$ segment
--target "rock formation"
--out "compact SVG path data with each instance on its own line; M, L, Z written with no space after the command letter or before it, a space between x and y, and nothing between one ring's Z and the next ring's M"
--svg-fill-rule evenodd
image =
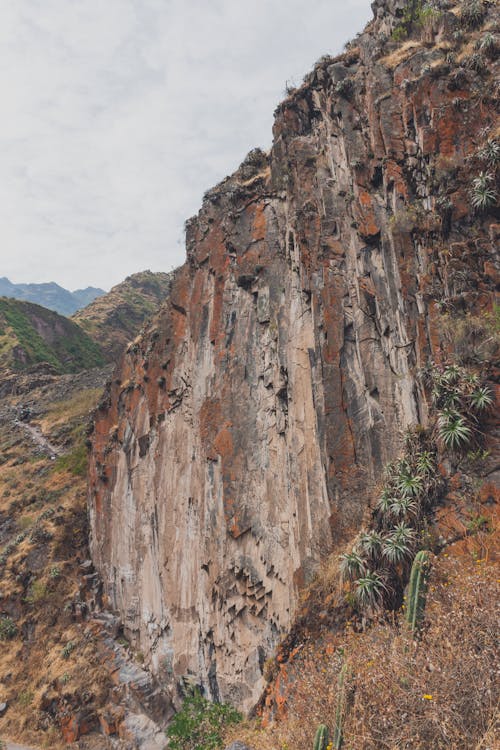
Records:
M173 687L185 680L201 684L208 695L250 710L263 687L262 666L292 622L301 587L311 580L324 554L343 543L360 525L384 464L397 453L406 426L426 422L426 408L418 373L431 357L439 357L440 311L487 310L495 283L493 259L498 232L490 210L473 219L469 188L480 167L473 157L488 138L495 138L495 64L469 65L467 48L454 63L446 61L461 23L457 10L442 6L416 35L402 13L403 2L377 2L376 18L341 57L322 59L303 83L277 108L271 152L252 151L237 171L206 194L199 215L187 224L187 263L176 272L168 301L144 335L129 348L96 415L90 466L90 510L93 560L103 579L109 607L120 612L125 632L160 679ZM404 21L409 40L400 46L386 36Z
M168 294L170 289L172 274L159 272L143 271L131 275L115 286L107 293L99 297L73 315L73 320L99 344L106 360L110 362L117 362L127 344L137 336L145 321L155 313Z

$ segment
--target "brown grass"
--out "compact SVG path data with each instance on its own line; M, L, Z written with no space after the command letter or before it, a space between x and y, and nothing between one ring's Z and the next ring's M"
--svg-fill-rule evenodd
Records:
M296 661L281 671L288 674L287 714L284 720L265 729L251 723L233 730L232 737L242 739L256 750L301 750L311 746L317 725L325 722L333 733L338 698L337 681L341 666L345 661L348 669L345 683L344 750L431 750L472 750L494 746L495 727L498 708L498 694L495 676L497 663L498 591L495 566L461 558L434 558L424 631L418 640L407 628L401 613L395 616L393 623L381 622L361 633L349 625L341 636L334 638L326 636L319 641L305 644Z
M102 704L109 688L109 678L94 635L75 620L67 606L78 591L81 580L77 561L87 557L86 498L85 477L77 477L60 468L46 455L39 455L35 446L20 428L4 422L0 426L0 447L4 461L0 473L0 513L14 522L0 545L0 552L21 533L27 535L8 553L6 562L1 570L0 613L11 617L17 626L17 635L11 640L0 642L0 701L8 702L8 709L0 721L0 736L47 748L63 748L56 712L65 701L70 711L81 705L83 698L96 705ZM45 435L49 436L69 419L70 424L81 424L99 396L101 389L88 389L70 394L64 401L55 402L40 395L37 405L43 412L40 419ZM63 650L69 641L75 646L66 655Z

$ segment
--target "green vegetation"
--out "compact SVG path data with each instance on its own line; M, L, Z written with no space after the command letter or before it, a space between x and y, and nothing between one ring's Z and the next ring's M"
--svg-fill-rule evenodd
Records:
M427 518L439 495L441 481L437 467L437 451L438 445L451 454L459 455L472 448L481 449L481 421L493 404L493 395L479 375L458 364L439 366L432 364L423 372L423 379L431 394L431 402L436 416L434 430L427 431L420 426L408 432L403 457L386 467L385 483L372 516L372 527L360 533L352 549L340 555L340 576L342 583L349 585L348 600L360 609L371 610L381 607L398 607L405 582L410 578L409 602L411 622L413 629L421 616L425 578L425 568L428 563L427 553L419 552L425 538Z
M313 746L313 750L326 750L328 744L329 736L329 732L327 726L323 724L320 724L317 729L314 739Z
M71 654L74 650L76 646L75 642L69 641L64 647L62 650L62 656L64 659L68 659Z
M25 602L29 604L36 604L42 602L47 598L48 594L47 588L45 584L41 581L34 581L29 590L28 594L26 595Z
M18 701L22 707L26 707L30 705L34 699L34 695L32 691L27 689L20 692L18 696Z
M484 19L486 12L485 4L480 0L464 0L461 5L460 10L460 18L461 24L467 28L472 29L478 27Z
M479 376L458 365L449 365L445 367L430 366L425 375L426 379L431 388L431 395L432 403L437 412L437 420L436 427L438 439L446 449L457 452L479 441L480 436L479 423L481 418L488 410L493 402L493 397L488 387L480 381Z
M385 482L372 516L372 527L359 535L352 550L340 556L340 579L351 587L347 598L360 610L372 610L382 607L396 607L400 605L403 587L407 581L412 561L418 551L426 525L426 514L433 506L439 490L440 482L437 470L436 447L432 433L420 427L408 432L403 457L386 467Z
M10 617L6 616L2 616L0 619L0 641L4 641L9 640L15 637L17 633L17 628L14 622Z
M229 705L224 704L212 703L202 696L199 690L195 689L191 694L187 696L180 711L176 714L167 730L170 750L215 750L223 746L223 729L229 725L239 723L243 718L241 714Z
M414 29L420 29L427 24L436 21L441 15L441 11L428 2L422 2L422 0L408 0L404 10L401 22L395 27L392 33L393 40L398 42L404 40L411 34Z
M337 681L337 702L335 716L335 725L333 739L333 746L334 750L340 750L343 742L343 725L345 706L345 678L347 671L347 664L343 662Z
M17 370L22 370L39 363L46 363L54 367L59 373L74 372L103 364L103 358L99 348L76 324L52 311L31 303L7 298L0 298L0 365Z
M87 449L83 441L76 444L71 451L57 458L54 467L54 471L67 471L73 475L81 477L85 476L86 474L88 463Z
M425 604L425 597L429 564L429 555L427 551L421 550L416 555L414 559L411 571L408 592L406 612L406 618L412 630L416 629L420 623L423 615Z
M471 203L474 209L480 212L484 212L496 204L498 195L494 186L494 174L490 172L485 172L481 171L478 176L473 179L470 191Z

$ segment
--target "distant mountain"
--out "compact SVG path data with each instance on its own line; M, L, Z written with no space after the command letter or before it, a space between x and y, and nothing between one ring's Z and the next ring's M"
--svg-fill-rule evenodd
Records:
M99 296L104 295L105 291L99 288L89 287L72 292L65 289L54 282L38 284L34 283L20 284L12 283L7 277L1 277L0 282L0 296L4 296L35 303L64 315L69 316L90 303Z
M89 305L72 316L73 320L85 330L100 346L108 362L118 358L126 346L139 332L146 319L156 312L160 305L169 294L174 273L152 272L148 270L128 276L124 281L112 288L110 292L95 299Z
M0 297L0 369L25 370L40 363L48 363L59 373L70 373L102 365L104 361L100 348L75 322L53 311L32 303L16 299Z

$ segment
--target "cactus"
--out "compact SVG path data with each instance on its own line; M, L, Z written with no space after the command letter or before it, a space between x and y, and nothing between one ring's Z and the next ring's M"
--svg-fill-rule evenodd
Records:
M343 718L345 697L344 684L345 677L347 670L347 666L344 662L341 669L338 677L337 690L338 693L335 720L335 726L333 738L333 746L334 750L340 750L343 739Z
M328 729L325 724L320 724L317 729L314 740L313 750L326 750L328 743L329 734Z
M425 605L425 598L429 560L429 554L425 549L416 554L411 570L408 591L406 614L406 618L412 630L415 630L419 625L422 618Z

